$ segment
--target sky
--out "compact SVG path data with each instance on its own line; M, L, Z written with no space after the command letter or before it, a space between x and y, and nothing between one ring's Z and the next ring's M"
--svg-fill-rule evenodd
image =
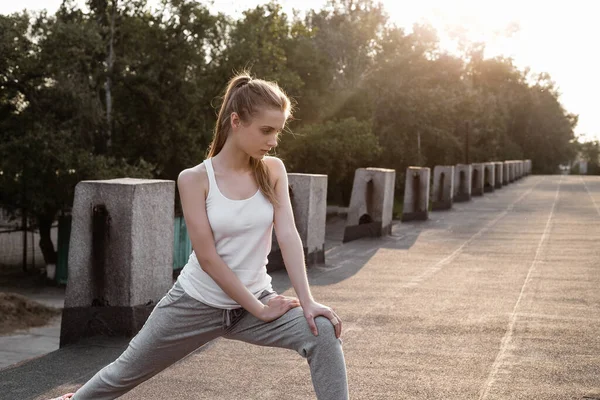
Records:
M470 41L483 41L486 45L486 58L500 55L512 58L519 68L530 67L533 73L548 72L561 94L560 101L568 112L579 115L579 123L574 132L584 140L600 140L600 112L594 108L593 94L600 95L600 80L594 75L600 71L600 58L595 50L595 39L600 37L600 26L595 19L595 2L587 0L561 0L554 2L534 0L421 0L417 1L381 0L392 22L409 30L414 23L430 23L440 34L440 43L442 48L452 51L453 43L445 32L459 27ZM6 14L27 9L31 11L45 9L54 13L62 0L25 0L13 1L1 0L0 5L0 14ZM241 11L266 2L266 0L214 0L211 9L239 17ZM288 14L294 10L320 9L327 0L278 0ZM508 28L517 28L512 35L507 35Z

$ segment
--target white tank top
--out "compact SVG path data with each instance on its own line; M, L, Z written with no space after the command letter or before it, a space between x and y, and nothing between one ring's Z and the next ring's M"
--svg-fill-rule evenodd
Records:
M233 200L226 197L222 194L217 186L211 158L204 161L209 180L209 190L206 202L206 208L208 219L212 229L217 253L256 298L265 290L272 291L271 278L267 273L266 265L268 261L267 257L271 250L274 210L272 205L259 189L252 197L242 200ZM201 267L193 250L178 279L182 287L188 295L206 304L217 308L228 309L240 308L241 306L227 295L218 285Z

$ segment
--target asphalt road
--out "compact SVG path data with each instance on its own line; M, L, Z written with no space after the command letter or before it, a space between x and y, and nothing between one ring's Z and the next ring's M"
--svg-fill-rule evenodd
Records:
M333 307L344 321L343 337L351 399L600 399L600 177L560 176L531 176L470 202L455 204L453 210L431 213L428 222L396 223L392 236L381 239L363 239L328 250L327 265L310 269L309 276L313 294L317 301ZM261 347L218 339L126 394L123 399L315 399L306 360L293 351ZM123 344L93 343L59 351L20 367L0 373L0 382L7 382L12 398L43 398L73 389L121 351ZM281 293L293 294L285 273L273 273L275 286ZM39 380L37 391L17 390L19 381L30 382Z

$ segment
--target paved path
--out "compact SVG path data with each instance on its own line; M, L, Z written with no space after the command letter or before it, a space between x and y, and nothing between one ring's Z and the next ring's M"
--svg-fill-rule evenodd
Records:
M13 366L18 363L37 357L42 356L58 349L59 349L60 327L61 318L58 316L49 321L48 325L18 331L8 335L0 336L0 370Z
M45 326L26 329L16 331L8 335L0 335L0 370L28 360L37 357L42 356L58 349L59 347L60 328L61 316L59 315L48 322ZM64 305L64 288L54 287L39 288L35 287L24 288L4 287L0 286L0 292L8 292L17 293L45 306L62 309Z
M600 398L600 190L600 178L572 176L532 176L471 202L457 204L452 211L432 213L429 222L396 224L390 237L355 241L329 250L326 266L311 269L309 276L314 297L319 301L334 307L345 323L343 336L352 399L569 399ZM254 346L228 340L216 340L125 395L124 399L314 399L307 363L293 351ZM0 372L0 380L15 399L41 399L76 387L122 351L125 342L99 341L69 347L21 366ZM273 273L276 289L291 294L289 281L283 272Z

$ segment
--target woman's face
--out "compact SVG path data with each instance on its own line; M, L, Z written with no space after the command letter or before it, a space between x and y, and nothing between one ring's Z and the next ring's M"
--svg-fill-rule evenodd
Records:
M231 118L233 136L234 136L239 147L251 157L261 159L273 148L277 146L277 142L278 136L284 127L287 118L285 112L277 109L267 108L260 111L250 121L242 122L236 113L232 113Z

